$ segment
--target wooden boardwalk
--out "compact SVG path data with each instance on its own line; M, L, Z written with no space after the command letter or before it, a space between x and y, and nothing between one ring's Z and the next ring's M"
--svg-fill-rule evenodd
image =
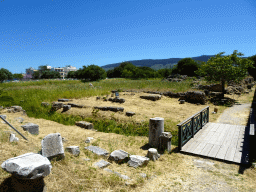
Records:
M217 123L211 123L209 122L192 138L182 147L181 152L198 155L212 158L241 164L249 164L249 159L248 155L249 153L249 129L245 127L247 126L225 124Z

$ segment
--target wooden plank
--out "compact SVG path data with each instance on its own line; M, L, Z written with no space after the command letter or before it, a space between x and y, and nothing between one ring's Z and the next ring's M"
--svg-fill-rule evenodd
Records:
M221 129L222 127L222 131L219 135L215 141L215 144L218 145L222 145L226 137L229 132L229 128L228 130L227 126L222 126Z
M215 132L211 131L214 127L215 126L217 125L212 125L206 129L205 130L203 134L198 138L197 139L198 141L203 142L207 141L208 142L212 136L213 136Z
M191 153L197 146L197 144L198 146L200 142L196 141L192 142L194 143L190 143L192 144L187 148L185 152L187 152Z
M227 151L226 155L225 155L224 159L228 161L233 161L235 155L236 149L235 147L231 146L230 146Z
M225 138L223 144L222 142L222 146L227 146L227 148L230 144L232 140L233 134L234 136L234 131L232 129L232 125L227 125L228 127L228 131L229 129L228 133Z
M209 152L210 152L214 145L212 144L207 143L201 152L200 155L205 156L207 156Z
M206 145L208 143L204 142L200 142L198 146L197 144L197 148L196 146L193 151L190 151L195 154L200 154L203 149Z
M213 146L209 153L208 154L209 157L215 157L217 154L221 146L219 145L213 145Z
M249 135L255 135L255 131L254 124L250 124L250 130Z
M219 150L215 157L215 158L220 159L222 159L223 160L227 152L229 147L228 146L224 146L222 145Z
M193 138L191 139L183 146L181 150L184 151L188 150L187 149L195 140Z
M213 137L209 142L210 143L216 145L220 145L224 142L222 142L224 138L225 140L226 136L226 132L228 132L228 130L226 128L227 125L225 124L220 124L217 131L216 132Z
M240 163L241 163L242 157L242 152L240 151L235 151L235 156L234 154L233 162Z

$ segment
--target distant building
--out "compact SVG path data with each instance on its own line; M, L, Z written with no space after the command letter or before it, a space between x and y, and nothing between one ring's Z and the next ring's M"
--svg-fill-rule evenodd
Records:
M27 69L26 70L26 74L24 76L25 79L31 79L33 75L34 72L39 70L35 70L35 69L31 67Z
M59 67L55 68L54 67L50 69L53 71L55 71L60 73L61 78L63 78L63 80L65 76L64 73L64 68Z
M67 75L69 71L77 71L76 67L70 66L72 65L68 65L65 67L58 67L56 68L52 67L51 69L52 71L56 71L60 73L62 79L63 78L64 79Z

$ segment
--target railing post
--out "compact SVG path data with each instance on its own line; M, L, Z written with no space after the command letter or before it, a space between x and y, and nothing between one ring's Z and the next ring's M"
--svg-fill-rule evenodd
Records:
M207 124L209 121L209 107L208 105L207 112Z
M179 134L178 138L179 136L178 147L179 152L180 151L182 147L183 138L181 137L183 137L182 133L181 126L178 126L178 133L179 131L178 135Z
M201 110L200 115L200 121L201 125L200 129L202 129L203 125L203 114L202 116L203 112Z
M195 134L194 127L194 116L191 118L192 122L192 139L194 136L194 132Z

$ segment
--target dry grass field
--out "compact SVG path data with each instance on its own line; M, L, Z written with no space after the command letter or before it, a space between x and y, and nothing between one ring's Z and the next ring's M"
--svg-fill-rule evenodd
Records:
M148 137L142 136L127 136L111 133L105 133L96 131L86 130L76 126L69 126L60 124L53 121L42 119L38 119L26 116L21 113L7 113L3 109L0 114L6 114L9 122L23 134L28 138L28 142L17 134L16 135L19 139L19 143L11 143L8 141L9 133L14 131L6 125L0 122L0 149L1 153L0 158L1 163L10 158L31 152L38 153L41 149L41 140L47 135L51 133L59 133L68 140L63 143L64 147L76 145L80 147L80 156L75 157L65 151L65 159L58 161L52 161L52 167L51 174L44 179L47 187L47 191L54 192L81 191L255 191L256 186L255 182L256 172L253 167L245 169L243 174L239 174L240 165L229 164L221 162L178 153L174 149L170 154L164 153L157 162L151 162L145 167L135 169L125 164L120 165L112 163L108 168L121 174L126 175L132 180L124 180L117 176L101 169L93 167L93 164L103 158L83 149L89 145L96 145L111 152L118 149L121 149L131 154L145 156L148 151L140 148L148 143ZM217 114L212 114L214 105L210 104L202 105L198 105L186 103L181 105L177 99L165 97L157 101L151 101L140 99L139 96L146 93L136 93L133 95L120 93L120 98L124 98L126 102L122 104L113 103L109 101L96 101L96 96L77 99L73 99L72 103L81 104L88 106L82 109L74 108L65 113L69 114L87 116L92 115L92 106L119 106L124 107L124 112L115 113L106 111L99 111L97 115L107 118L113 118L119 121L124 122L133 120L137 122L146 121L153 117L163 117L165 120L166 131L177 133L177 129L176 124L189 117L208 105L210 106L210 121L215 123L221 114L227 107L217 107L219 110ZM23 131L20 126L28 122L34 123L39 125L39 135L32 135ZM252 101L255 88L250 94L240 96L237 100L242 103L246 103ZM0 168L0 181L1 183L11 175ZM125 111L132 111L137 114L133 117L125 117ZM84 143L87 137L93 137L94 139L91 144ZM14 120L17 116L24 118L24 122L20 123ZM248 116L248 111L245 111L239 115L243 115L246 120ZM141 173L146 173L146 178L141 177ZM178 146L172 145L172 150ZM88 157L91 161L85 161Z

